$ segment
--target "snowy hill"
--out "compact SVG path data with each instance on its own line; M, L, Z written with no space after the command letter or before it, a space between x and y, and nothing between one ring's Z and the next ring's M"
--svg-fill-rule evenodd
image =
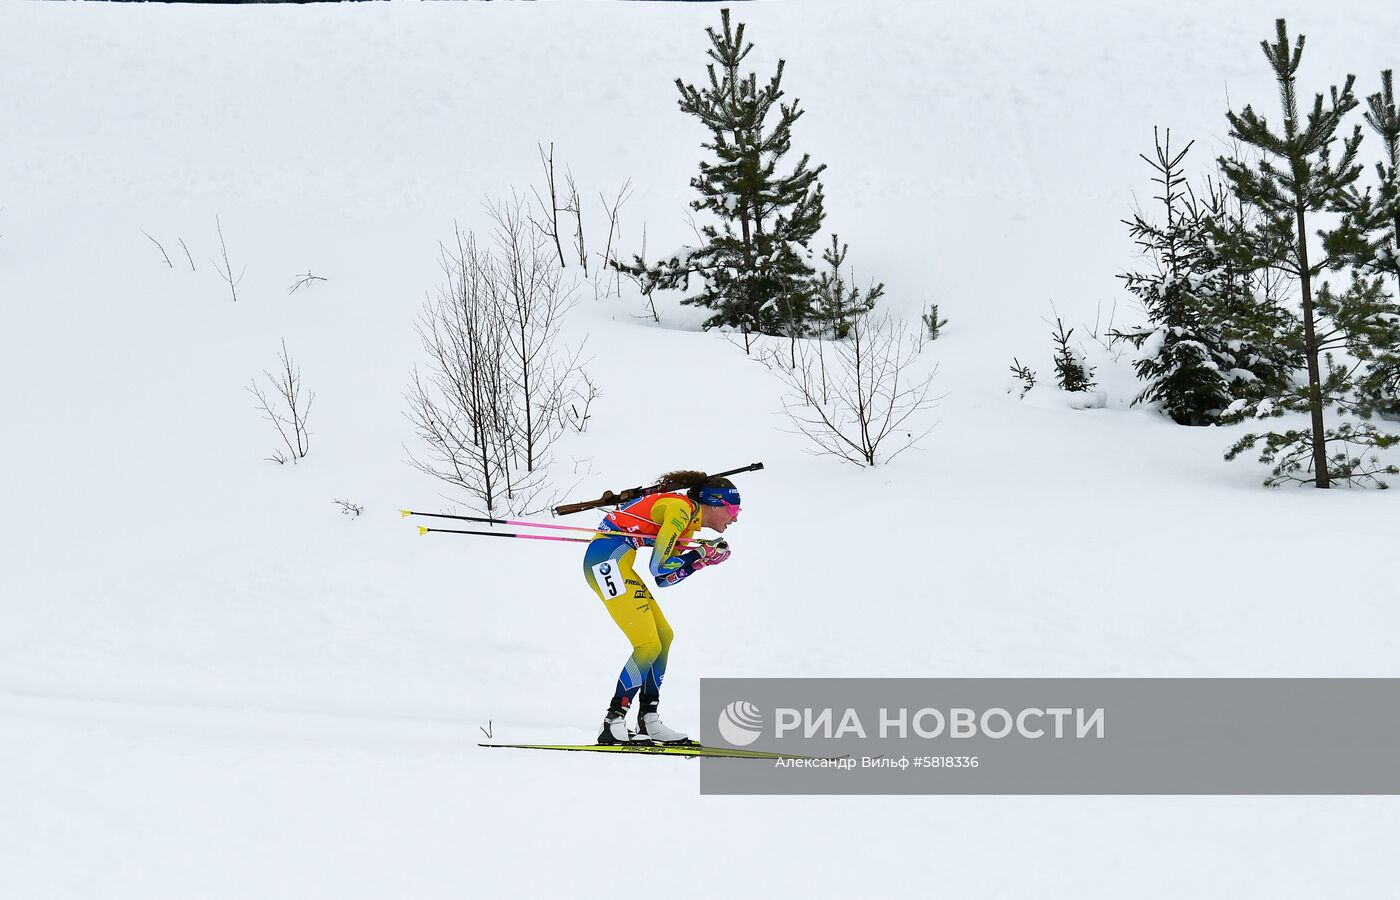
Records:
M398 508L447 508L441 486L404 462L414 440L402 395L423 355L414 327L454 225L486 232L482 201L539 183L538 142L552 142L588 197L634 187L622 214L624 248L672 248L691 238L685 210L702 133L676 110L673 78L703 79L704 27L718 23L716 5L599 3L240 6L0 3L0 285L6 512L0 534L0 897L441 897L671 895L1214 897L1394 897L1393 843L1400 807L1386 797L699 798L692 762L506 755L476 748L482 725L506 740L591 740L627 646L582 579L577 546L416 534ZM1053 395L1007 393L1012 356L1049 375L1051 302L1072 326L1136 316L1116 278L1135 258L1121 219L1151 193L1145 164L1155 124L1196 141L1199 170L1224 146L1226 103L1272 108L1275 90L1257 46L1281 14L1309 38L1301 75L1311 93L1355 72L1365 93L1395 58L1400 13L1382 4L1215 3L1179 4L764 3L739 5L761 74L785 57L785 88L806 107L794 146L826 164L827 224L849 243L857 277L888 284L887 308L911 320L935 301L951 325L927 351L938 365L936 427L918 450L869 471L810 455L779 412L781 385L671 297L653 324L635 292L599 299L583 284L565 336L587 345L603 390L588 429L559 452L575 500L643 482L672 467L768 466L743 478L744 517L730 532L733 560L660 598L678 634L667 682L667 717L694 729L701 676L1396 676L1395 497L1387 492L1263 490L1259 464L1221 460L1233 429L1185 429L1136 407L1129 363L1089 343L1107 408L1074 411ZM311 455L295 466L267 462L278 441L245 388L275 364L284 339L315 396ZM216 215L238 283L235 303L224 280ZM328 279L289 294L305 271Z

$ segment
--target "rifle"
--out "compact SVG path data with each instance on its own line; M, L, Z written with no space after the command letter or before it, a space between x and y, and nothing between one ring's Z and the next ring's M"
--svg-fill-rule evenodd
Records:
M620 504L654 493L666 492L682 486L680 483L663 481L649 486L629 488L619 492L606 491L596 500L564 504L554 508L553 513L557 516L566 515L602 506ZM708 477L722 477L745 472L764 469L763 463L759 462L747 466L712 474Z

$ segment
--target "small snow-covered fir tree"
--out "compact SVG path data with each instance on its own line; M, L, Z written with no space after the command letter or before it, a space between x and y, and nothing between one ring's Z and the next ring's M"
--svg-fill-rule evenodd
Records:
M1021 383L1020 394L1020 398L1024 398L1027 393L1036 386L1036 373L1027 366L1019 363L1019 360L1013 357L1013 362L1009 368L1011 374L1017 378Z
M1061 389L1068 392L1085 392L1094 388L1093 369L1089 367L1082 353L1069 344L1074 328L1066 330L1063 322L1058 316L1055 321L1056 329L1052 336L1057 349L1053 358L1057 381Z
M786 175L777 168L791 150L792 128L803 114L797 100L782 102L785 61L780 60L772 77L760 88L755 73L741 73L741 64L754 45L744 41L745 25L731 26L729 9L722 9L720 30L706 28L710 41L707 86L697 87L676 79L682 111L697 118L711 133L704 146L715 158L700 163L700 172L690 183L701 196L690 204L695 211L711 213L717 221L701 225L702 246L685 250L651 267L639 257L626 270L640 278L644 289L689 289L691 275L703 279L701 292L681 302L713 310L704 327L729 326L745 332L777 334L790 330L791 322L811 323L816 282L809 247L824 218L823 188L818 178L825 165L812 166L806 153Z
M1132 236L1154 263L1153 271L1123 274L1127 289L1140 301L1149 323L1120 334L1141 351L1134 370L1146 384L1133 402L1160 401L1163 411L1181 425L1205 425L1214 422L1231 401L1230 380L1235 360L1225 347L1218 323L1209 315L1216 295L1226 288L1207 241L1200 208L1183 184L1182 161L1190 150L1191 142L1174 155L1170 148L1170 129L1163 140L1154 128L1155 159L1141 156L1154 170L1152 181L1162 186L1163 220L1158 224L1140 213L1126 221Z
M1153 264L1150 270L1122 275L1127 289L1138 299L1149 322L1137 328L1115 333L1140 349L1134 370L1145 385L1133 402L1159 402L1163 411L1179 424L1194 426L1215 424L1234 400L1248 397L1281 380L1285 365L1260 348L1274 345L1274 308L1267 298L1254 298L1252 272L1232 262L1211 237L1210 227L1226 218L1229 194L1220 186L1210 182L1199 196L1185 182L1182 163L1194 142L1173 154L1168 130L1164 138L1154 129L1155 158L1140 157L1153 168L1152 181L1161 186L1162 220L1152 220L1140 212L1126 222L1134 240Z

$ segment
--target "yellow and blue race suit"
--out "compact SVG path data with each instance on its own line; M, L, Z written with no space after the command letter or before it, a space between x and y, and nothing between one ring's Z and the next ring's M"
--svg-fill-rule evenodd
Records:
M664 678L673 632L653 596L634 568L637 548L652 547L649 569L659 589L678 583L694 571L686 557L676 551L679 544L692 538L700 526L700 507L683 494L664 493L648 495L606 516L599 530L626 533L601 535L589 543L583 562L585 578L632 645L632 652L619 675L612 704L614 709L626 709L640 692L643 704L656 701Z

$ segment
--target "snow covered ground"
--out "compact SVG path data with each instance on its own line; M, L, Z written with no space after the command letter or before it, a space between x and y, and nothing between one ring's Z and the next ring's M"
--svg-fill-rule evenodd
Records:
M675 109L673 77L700 80L714 4L601 3L224 6L0 2L0 392L3 396L0 604L0 898L611 896L641 890L675 896L1385 897L1397 894L1396 798L762 798L698 797L694 762L480 751L480 725L504 740L590 740L627 645L581 580L576 547L418 535L396 509L445 506L438 485L405 464L404 388L421 354L413 326L454 224L485 231L481 201L538 183L537 141L553 142L588 198L632 180L623 245L667 249L688 239L685 204L702 134ZM943 398L924 448L870 471L811 456L784 425L776 380L671 300L653 325L635 295L597 300L586 286L568 328L609 371L589 429L562 449L562 468L588 471L577 497L640 483L671 467L768 466L744 480L731 562L660 598L678 635L667 685L668 720L695 729L700 676L1397 676L1395 498L1390 492L1263 490L1257 463L1222 461L1232 429L1182 429L1128 402L1136 390L1127 364L1089 343L1108 408L1071 411L1052 394L1007 394L1013 355L1050 378L1050 303L1082 334L1098 315L1135 316L1114 276L1134 261L1122 219L1151 192L1143 162L1156 124L1198 141L1197 166L1224 145L1226 101L1274 110L1275 91L1257 46L1281 14L1309 37L1302 78L1312 92L1356 72L1363 94L1393 65L1400 12L1376 1L1319 8L1298 3L996 3L954 5L915 2L739 4L760 72L786 57L786 89L806 107L794 144L827 165L828 224L848 242L858 277L884 280L890 310L913 319L932 300L952 322L931 349ZM277 441L245 390L285 341L315 396L312 454L296 467L266 462ZM217 216L241 282L236 304L215 271ZM307 270L329 280L287 294ZM336 498L364 505L362 517L342 516Z

